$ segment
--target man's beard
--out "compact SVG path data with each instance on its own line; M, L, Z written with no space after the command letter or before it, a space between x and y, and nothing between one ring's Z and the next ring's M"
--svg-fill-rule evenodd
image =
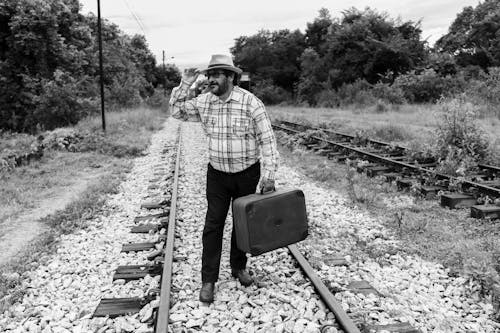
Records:
M225 81L221 84L216 83L210 84L210 90L214 95L219 96L220 96L227 92L228 88L227 80L223 80Z

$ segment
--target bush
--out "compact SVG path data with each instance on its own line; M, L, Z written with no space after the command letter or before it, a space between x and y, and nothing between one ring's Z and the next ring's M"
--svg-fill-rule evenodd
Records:
M460 90L455 78L451 76L442 77L434 69L428 69L419 74L413 71L407 74L401 75L396 78L393 85L393 89L400 89L403 93L406 100L410 102L422 103L429 102L435 102L444 96L448 96Z
M384 102L391 104L398 104L396 105L404 104L406 101L405 96L403 90L399 87L379 82L373 86L372 92L373 96Z
M301 77L297 85L297 91L298 99L300 103L305 103L313 106L318 104L318 99L327 100L323 97L318 97L325 92L324 85L320 83L312 78L308 77ZM325 107L333 107L329 105L325 105ZM326 92L331 92L331 90L326 90Z
M29 89L36 92L36 94L31 94L33 109L28 111L24 119L24 129L28 129L33 132L43 130L49 130L63 126L74 125L81 119L94 111L94 105L89 99L81 98L81 92L83 83L75 79L68 73L58 69L54 73L51 79L42 79L34 78L23 75L24 80Z
M44 146L42 141L43 137L37 137L26 134L15 134L6 132L0 134L0 175L4 174L12 170L16 167L24 164L28 164L31 160L35 160L40 159L43 155Z
M344 84L338 88L337 93L340 104L345 106L350 105L363 106L375 104L377 100L371 92L372 86L371 84L364 80L359 80L348 84Z
M480 105L482 109L488 113L494 113L500 119L500 112L499 108L500 102L500 67L489 68L489 72L481 79L472 80L465 91L466 94L475 105Z
M440 162L439 171L454 175L463 175L469 170L476 166L478 162L485 161L487 157L491 155L490 152L488 139L476 123L478 108L466 100L466 95L460 95L459 97L449 100L441 100L440 103L441 112L438 117L439 119L437 131L437 137L435 141L435 152Z
M153 108L158 108L163 110L167 110L168 108L168 104L170 96L168 93L165 97L163 89L155 89L155 90L152 96L148 97L145 101L146 105L147 105Z
M134 77L126 73L122 73L117 75L118 77L109 85L105 95L105 100L109 105L111 109L116 109L124 107L134 107L139 105L142 103L142 99L140 95L140 91L143 86L142 80L138 77Z
M253 93L260 99L261 99L264 104L270 105L274 105L286 102L291 102L292 98L291 94L285 90L285 89L275 85L269 80L263 80L257 82L253 89Z
M315 104L320 107L331 108L338 107L340 104L339 98L336 91L328 89L329 90L324 90L319 92L315 97Z
M383 141L389 142L396 141L407 141L412 139L411 134L402 126L397 125L393 124L385 124L383 125L376 125L373 130L373 136Z

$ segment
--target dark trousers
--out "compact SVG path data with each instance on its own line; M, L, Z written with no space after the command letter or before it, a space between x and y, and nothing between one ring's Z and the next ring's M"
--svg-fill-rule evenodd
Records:
M216 170L209 163L207 174L206 195L208 203L208 208L205 221L202 240L203 244L202 265L202 282L216 282L219 274L223 235L224 226L230 204L233 199L250 194L255 193L256 188L260 177L260 163L256 163L250 167L238 173L227 173ZM230 263L231 268L236 269L242 269L246 267L247 259L246 254L237 248L234 227L231 236Z

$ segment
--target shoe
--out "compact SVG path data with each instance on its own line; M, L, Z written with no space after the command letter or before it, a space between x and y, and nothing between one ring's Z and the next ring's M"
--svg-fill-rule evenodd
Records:
M248 272L244 269L232 269L232 276L238 279L240 283L244 286L249 286L253 283L253 279Z
M210 303L214 302L214 291L215 283L211 282L205 282L207 283L202 283L202 285L199 298L201 302Z

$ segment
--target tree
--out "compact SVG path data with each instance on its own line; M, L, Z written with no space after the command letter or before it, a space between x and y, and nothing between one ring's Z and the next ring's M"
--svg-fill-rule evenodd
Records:
M457 64L463 67L477 65L485 69L492 66L500 66L500 0L487 0L481 2L474 8L470 6L466 7L459 13L449 29L448 33L440 38L436 43L435 47L438 52L448 52L455 55Z
M302 102L304 101L311 105L316 105L316 97L318 93L325 89L325 82L327 78L327 71L321 66L322 62L317 52L312 48L306 48L301 57L301 67L302 69L299 81L297 87L298 100Z
M312 48L318 55L323 56L326 50L326 38L330 29L336 28L337 24L333 21L327 8L321 8L319 11L319 16L315 18L313 22L308 22L305 34L306 47Z
M273 32L262 30L252 36L241 36L235 40L235 44L231 49L234 59L235 64L245 70L251 73L253 78L254 83L261 81L271 82L279 87L283 88L290 93L293 93L294 86L300 75L300 57L305 47L305 39L303 34L298 30L292 31L285 29Z
M13 0L0 4L0 44L3 48L0 52L0 116L4 121L0 124L2 128L21 131L26 130L34 130L40 122L36 115L39 107L38 99L46 90L44 86L54 79L54 74L57 70L82 75L84 64L81 59L85 51L80 49L78 45L88 45L90 35L85 28L83 17L78 13L79 5L76 0L35 1ZM74 83L78 85L85 81L85 77L81 77Z
M364 79L371 83L376 83L386 74L390 72L394 75L407 72L414 68L425 60L426 54L425 42L420 40L421 31L419 22L402 22L390 19L386 13L381 14L369 8L359 12L355 7L343 12L343 17L337 29L330 29L327 38L327 51L324 57L325 64L329 69L329 82L334 89L345 83L353 82L359 79Z
M241 36L235 39L235 45L230 50L234 58L235 64L244 70L250 72L255 79L264 79L270 77L269 73L272 71L273 57L271 47L271 32L266 30L260 30L257 34L250 36Z
M11 0L0 2L0 120L0 128L17 131L35 131L39 129L47 129L75 123L84 116L96 110L98 94L98 81L97 18L92 14L85 16L80 13L80 5L78 0ZM107 103L114 105L132 105L152 93L152 81L154 77L155 60L148 48L145 38L141 36L127 36L112 23L104 21L102 26L103 34L105 84Z
M153 84L154 88L158 88L159 86L163 87L164 84L167 90L171 90L175 86L179 85L182 77L181 73L178 68L174 65L167 65L164 67L159 65L155 67L154 74L154 79Z

